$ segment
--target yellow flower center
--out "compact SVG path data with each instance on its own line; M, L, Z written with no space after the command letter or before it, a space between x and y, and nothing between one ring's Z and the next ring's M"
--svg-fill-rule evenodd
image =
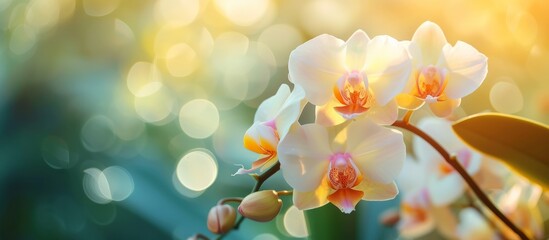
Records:
M435 98L439 97L442 93L446 85L446 74L444 69L440 69L431 65L421 69L416 77L416 85L417 97L424 99L429 98Z
M334 88L334 95L336 98L343 106L338 106L334 109L344 117L348 119L353 118L357 115L362 113L366 111L371 107L373 98L369 91L367 79L364 79L363 74L358 71L352 71L345 74L338 80L337 84Z

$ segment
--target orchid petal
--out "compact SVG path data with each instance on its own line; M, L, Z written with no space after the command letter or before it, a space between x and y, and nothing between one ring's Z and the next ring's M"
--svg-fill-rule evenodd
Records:
M320 185L322 179L327 172L329 161L329 156L331 155L330 146L328 140L328 134L325 128L316 124L309 124L302 126L294 124L284 139L279 143L278 154L283 176L290 186L299 191L305 192L312 191Z
M348 214L355 210L356 203L357 205L359 201L360 201L364 194L362 191L359 191L347 188L343 188L345 189L340 189L328 196L327 198L330 202L336 206L343 212L347 214Z
M254 122L264 122L273 120L276 116L286 101L290 94L290 90L287 84L282 84L279 88L276 94L265 100L261 103L257 109L254 120Z
M317 106L315 109L315 116L316 114L315 121L316 123L325 126L332 126L340 124L346 121L347 121L340 113L335 110L335 107L341 105L333 96L332 99L326 104L321 106Z
M288 66L289 70L290 80L304 89L307 98L313 105L323 105L330 99L333 87L337 81L346 71L344 64L344 42L341 40L330 35L324 34L310 40L301 45L291 52Z
M429 104L429 106L431 110L436 116L441 117L446 117L450 116L453 112L455 108L456 108L460 105L461 101L460 97L457 99L449 99L441 101L434 102Z
M435 175L431 175L428 185L428 189L430 193L432 203L436 206L446 206L450 204L459 198L464 192L465 188L463 180L457 172L453 172L444 176L441 178Z
M446 95L450 98L458 99L468 95L478 88L485 78L487 74L487 57L468 44L460 41L458 41L454 47L444 47L444 59L446 67L448 70L448 82L445 91Z
M280 139L284 138L293 123L294 124L298 119L301 113L306 104L304 91L299 85L295 85L293 90L286 100L275 118L275 122L276 126Z
M406 155L406 150L402 135L402 133L392 129L382 127L374 123L367 119L354 121L346 128L347 140L347 150L351 155L360 172L374 181L382 183L391 183L400 172Z
M294 190L293 195L293 202L296 207L301 210L306 210L315 208L320 207L328 203L327 197L330 193L330 188L326 180L322 180L322 182L317 188L312 191L305 192Z
M438 64L437 63L439 59L442 54L442 50L444 46L448 43L441 28L437 24L427 21L420 25L412 37L409 47L409 51L412 58L416 67L419 65L425 66Z
M346 65L349 71L353 70L362 71L364 67L366 59L367 47L368 43L370 39L366 33L361 30L357 30L347 41L345 45L346 46L345 50L346 56Z
M383 125L390 125L394 123L397 119L398 117L398 107L396 103L397 102L393 100L389 102L384 106L375 105L372 108L368 110L367 114L372 121L378 124Z
M398 104L399 107L409 110L416 110L423 106L424 102L424 101L410 94L404 93L402 94L397 95L396 100Z
M369 42L367 50L366 67L365 71L366 73L369 86L375 97L375 101L382 106L386 104L404 89L411 72L411 63L410 58L405 48L400 45L398 41L388 36L376 36Z
M364 193L363 200L372 201L382 201L394 199L399 192L398 188L394 182L388 183L389 184L376 182L368 179L365 179L353 189L361 191Z

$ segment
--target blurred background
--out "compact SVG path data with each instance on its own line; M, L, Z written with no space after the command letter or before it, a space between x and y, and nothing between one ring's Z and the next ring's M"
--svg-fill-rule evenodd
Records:
M281 83L287 83L287 62L290 51L305 41L323 33L329 33L345 40L359 27L371 36L386 34L401 40L409 39L422 22L430 20L441 26L451 44L459 40L469 43L489 57L489 75L479 90L464 99L456 117L487 111L493 111L519 115L549 124L549 5L543 0L430 1L286 0L0 0L0 239L184 239L198 232L213 237L206 228L207 212L221 197L245 197L255 182L248 176L231 176L239 167L234 164L248 165L258 156L242 148L242 135L252 123L255 110L262 101L275 93ZM332 206L304 213L291 207L291 197L285 197L282 214L270 223L244 222L241 229L230 234L225 239L283 239L308 237L314 229L334 227L334 221L318 222L331 216ZM378 215L387 207L399 205L396 200L382 203L359 203L356 214L336 218L351 236L370 239L398 238L394 229L378 225ZM264 188L289 189L279 174L267 182ZM313 109L307 106L302 122L312 122ZM321 216L314 227L307 223L312 216Z

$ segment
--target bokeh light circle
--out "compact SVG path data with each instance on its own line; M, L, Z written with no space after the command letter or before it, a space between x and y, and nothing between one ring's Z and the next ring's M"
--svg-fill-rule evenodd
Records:
M177 178L183 186L193 191L203 191L213 184L217 176L218 170L217 162L216 161L211 153L204 149L197 149L188 153L182 157L177 165L176 170Z
M120 0L83 0L82 3L83 9L84 7L84 12L90 16L99 17L107 15L114 11L118 6Z
M286 212L284 215L284 226L286 230L291 236L299 238L303 238L309 236L308 232L306 220L303 211L298 209L294 206L291 206Z
M45 162L51 167L55 169L66 169L71 166L70 157L70 153L67 144L63 139L53 136L49 136L43 140L42 147L42 156Z
M150 95L154 93L159 90L162 86L161 78L158 69L154 64L147 62L136 62L130 69L127 76L127 84L128 88L135 96L142 97Z
M244 26L249 26L254 24L260 21L266 14L272 4L270 0L215 0L215 4L220 11L224 15L232 22L237 25Z
M165 22L171 25L178 26L182 26L187 25L194 21L197 16L199 12L200 6L198 0L160 0L156 2L155 11L155 16L157 20Z
M193 48L188 45L184 43L180 43L173 46L168 50L166 58L166 62L167 68L170 74L177 77L184 77L189 75L194 72L198 65L197 60L197 55Z
M86 149L92 152L98 152L106 150L115 142L116 138L113 128L114 128L114 125L110 119L102 115L98 115L88 119L82 128L81 133L81 140L83 144Z
M489 97L492 107L497 111L502 113L506 113L510 114L518 112L522 110L524 103L523 95L520 90L515 84L507 82L498 82L491 88Z
M208 100L202 99L197 99L187 102L181 109L179 115L179 120L181 129L189 136L193 138L203 139L208 137L212 135L217 129L219 125L219 113L216 106Z
M99 188L101 192L104 196L110 200L117 201L122 201L131 195L134 189L134 184L133 179L130 174L127 170L121 167L117 166L112 166L107 168L102 171L104 178L100 178L100 182ZM102 181L106 179L106 182Z

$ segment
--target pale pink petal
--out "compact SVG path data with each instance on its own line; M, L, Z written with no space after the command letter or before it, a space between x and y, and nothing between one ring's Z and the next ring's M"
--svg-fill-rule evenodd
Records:
M367 116L374 122L381 125L390 125L394 123L397 119L398 117L398 107L396 103L397 102L393 100L389 102L384 106L375 105L370 109L366 112Z
M464 192L464 183L462 178L457 172L453 172L442 177L436 176L436 174L430 176L428 186L428 188L433 205L438 206L446 206L452 203L460 197Z
M450 98L458 99L470 94L479 87L484 80L487 74L487 57L468 44L460 41L458 41L454 47L444 47L444 60L448 73L448 82L445 91L446 95Z
M346 71L344 64L345 60L344 47L345 42L330 35L324 34L308 41L301 45L291 52L288 65L290 78L294 83L303 87L307 98L313 105L322 105L329 100L332 94L332 89L338 80Z
M391 183L400 172L406 155L406 150L403 138L402 133L396 130L382 127L367 119L360 119L353 122L345 129L347 136L347 148L346 152L350 153L353 160L362 174L375 181L383 183Z
M315 189L313 191L305 192L294 190L293 193L293 202L296 207L301 210L306 210L315 208L320 207L328 203L327 197L330 193L330 188L326 181L322 181L322 183Z
M394 199L399 192L398 188L394 182L388 183L381 183L377 182L364 178L362 182L353 188L353 189L361 191L364 193L363 200L372 201L382 201Z
M409 47L410 56L411 55L416 67L419 66L436 65L439 59L442 54L442 50L444 46L448 43L441 28L437 24L427 21L420 25L412 37Z
M457 99L446 99L448 100L434 102L429 104L429 106L431 110L436 116L441 117L446 117L450 116L453 112L455 108L456 108L460 105L461 101L460 97Z
M376 103L383 106L393 99L397 95L403 91L411 72L411 61L405 48L401 46L397 40L388 36L376 36L369 42L367 50L366 66L365 71L370 89L371 89L375 97Z
M286 100L275 118L275 122L278 133L281 139L286 135L291 125L295 123L298 120L301 113L306 104L305 95L304 90L300 87L296 85L291 93Z
M340 124L346 121L347 121L340 113L336 111L334 107L343 105L334 98L336 97L332 97L331 100L324 105L315 107L315 122L318 124L325 126L331 126Z
M290 94L290 90L287 84L282 84L275 95L270 97L262 102L257 109L254 120L254 122L262 122L269 121L273 120L280 110L284 104Z
M370 40L368 36L365 32L361 30L357 30L347 41L345 45L346 47L346 66L349 71L355 70L362 71L364 67L366 58L367 45Z
M298 124L294 124L286 136L279 144L278 151L278 155L283 175L288 184L297 190L305 192L312 191L318 187L321 183L322 178L326 175L329 163L329 156L331 155L328 134L325 128L316 124L309 124L302 126Z

